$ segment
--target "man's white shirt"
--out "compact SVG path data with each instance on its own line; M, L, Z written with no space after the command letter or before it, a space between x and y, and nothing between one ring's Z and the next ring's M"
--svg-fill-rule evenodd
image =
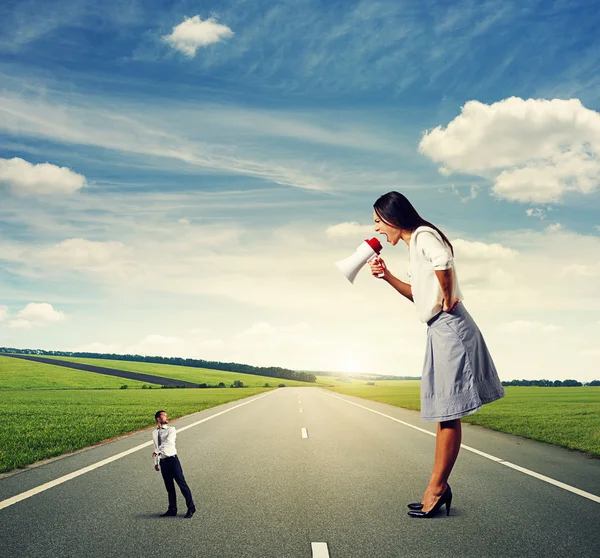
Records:
M157 460L160 459L173 456L177 454L175 442L176 442L176 431L175 427L166 425L162 427L158 427L153 431L154 451L157 455ZM158 443L158 434L160 428L161 444Z

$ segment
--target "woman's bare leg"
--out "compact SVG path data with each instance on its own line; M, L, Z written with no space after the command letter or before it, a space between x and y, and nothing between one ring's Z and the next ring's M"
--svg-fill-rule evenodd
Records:
M439 423L436 436L436 447L433 470L430 479L429 483L422 501L423 505L423 511L429 511L447 488L447 482L454 465L460 449L462 434L462 429L460 419L456 419Z

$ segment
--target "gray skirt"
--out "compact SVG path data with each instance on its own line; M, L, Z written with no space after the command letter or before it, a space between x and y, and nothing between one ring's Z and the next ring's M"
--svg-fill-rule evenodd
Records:
M457 419L471 414L480 409L482 405L497 400L505 395L494 364L478 326L460 301L452 313L441 312L427 323L427 345L421 383L421 420L439 422Z

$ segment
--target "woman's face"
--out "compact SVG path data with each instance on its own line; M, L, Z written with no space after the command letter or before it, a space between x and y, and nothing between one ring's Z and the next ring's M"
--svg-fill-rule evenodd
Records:
M392 244L392 245L396 245L401 238L401 230L383 221L374 210L373 214L374 224L374 229L376 233L385 235L388 242Z

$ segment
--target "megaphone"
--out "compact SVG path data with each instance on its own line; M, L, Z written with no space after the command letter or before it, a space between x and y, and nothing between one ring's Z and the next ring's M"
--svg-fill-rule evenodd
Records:
M342 272L351 283L353 283L356 276L360 270L365 264L378 256L382 249L382 245L376 237L364 241L358 247L353 255L343 260L336 262L335 264ZM382 273L379 277L383 277Z

